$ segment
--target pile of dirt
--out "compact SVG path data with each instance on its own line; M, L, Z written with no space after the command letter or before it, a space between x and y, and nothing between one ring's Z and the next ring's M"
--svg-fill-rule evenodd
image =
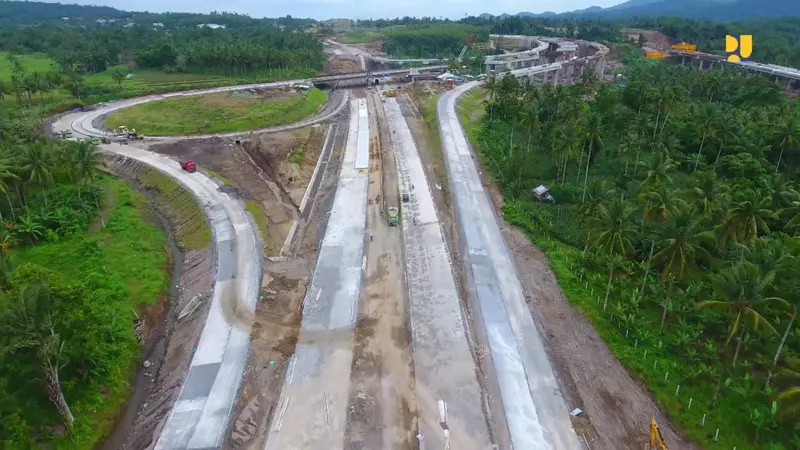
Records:
M356 58L347 58L343 56L330 57L323 65L323 75L332 75L352 73L362 71L360 60Z
M198 340L203 328L208 311L213 284L214 258L211 248L181 253L173 244L173 276L171 296L164 296L156 307L147 310L142 318L145 325L142 335L144 339L143 362L132 383L133 393L126 410L120 417L117 427L100 448L107 450L137 450L151 447L160 433L182 386L183 379L193 354L193 347ZM108 161L109 167L120 177L136 183L142 164L112 156ZM189 316L178 322L177 315L194 296L200 296L203 300L202 306ZM167 211L157 210L170 231L170 236L181 232L179 223L172 222ZM161 203L152 198L151 204L154 208Z
M630 41L634 41L638 43L639 36L642 35L646 38L646 42L645 46L651 49L659 51L665 51L671 49L671 39L666 35L658 30L654 30L630 28L626 28L621 30L626 39Z
M195 161L198 165L209 169L225 178L231 187L225 187L242 195L244 199L257 200L267 220L269 235L263 237L269 254L277 254L297 214L297 207L290 198L277 175L281 162L286 160L293 150L301 144L301 138L305 135L302 130L284 132L256 135L243 139L217 138L170 141L151 144L149 150L173 156L181 160L190 159Z

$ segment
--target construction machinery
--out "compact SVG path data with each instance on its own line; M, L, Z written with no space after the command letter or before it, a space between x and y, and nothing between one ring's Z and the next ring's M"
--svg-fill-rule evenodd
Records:
M698 51L696 45L687 43L685 42L681 42L677 44L673 44L671 47L673 51L674 50L689 52L694 52Z
M474 39L478 35L474 34L470 34L466 39L464 45L461 50L457 60L460 61L462 60L469 46Z
M399 221L399 209L395 207L389 207L388 210L388 221L390 226L397 226Z
M195 162L191 160L186 160L188 161L185 161L180 164L182 169L187 172L192 173L196 172L197 168L197 166Z
M115 131L115 135L135 140L141 140L144 136L138 133L135 128L130 128L130 129L123 125L118 127Z
M650 450L668 450L668 448L662 437L654 417L651 416L650 423L650 431L649 438Z

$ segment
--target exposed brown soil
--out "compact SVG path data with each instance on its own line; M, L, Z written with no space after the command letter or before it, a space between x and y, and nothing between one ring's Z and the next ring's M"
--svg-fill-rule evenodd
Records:
M202 168L207 168L225 178L248 198L258 201L267 219L268 236L262 236L267 255L277 256L293 223L298 217L298 207L317 161L327 127L317 126L291 131L256 135L240 138L217 138L173 141L150 144L149 150L174 156L181 160L192 159ZM300 158L289 159L297 152Z
M126 411L122 413L115 431L106 441L101 448L109 450L138 450L152 448L167 418L181 387L184 375L192 357L192 350L199 338L208 311L209 297L213 284L214 257L210 247L200 251L188 251L181 253L173 246L172 254L177 256L173 262L173 287L171 296L163 296L157 304L141 312L137 328L137 334L143 343L143 360L149 363L147 369L141 365L132 383L133 393ZM133 161L123 162L119 157L111 157L109 165L117 175L135 183L143 168L141 164ZM197 294L204 299L204 304L189 316L177 322L177 313ZM158 211L166 221L171 234L181 233L180 224L166 211ZM158 202L153 201L151 206L156 207Z
M279 399L287 366L294 352L300 329L301 309L309 278L309 270L305 261L302 257L278 263L270 263L264 271L260 294L263 298L258 305L251 333L251 355L246 371L245 381L240 391L235 418L228 442L228 447L234 449L262 448L267 424Z
M479 315L479 308L474 307L475 295L467 287L472 285L468 261L461 257L463 249L454 215L451 195L447 178L446 167L437 123L426 124L425 118L428 113L428 98L443 91L442 84L434 82L424 82L413 84L398 96L399 103L417 144L436 205L439 218L453 264L453 268L468 327L473 331L472 350L476 363L477 377L483 388L483 398L482 402L492 438L498 448L510 448L509 435L501 430L507 429L501 403L494 400L500 398L494 367L489 349L483 337L485 333Z
M323 235L333 198L344 139L339 135L346 134L346 117L339 124L340 133L333 137L335 144L314 201L308 220L316 226L301 227L295 237L296 249L287 258L268 258L262 262L263 272L260 296L264 298L258 304L251 333L251 350L243 384L233 411L234 419L225 448L234 449L263 449L265 435L280 397L288 363L295 351L301 326L303 302L316 261L319 243Z
M626 28L621 31L628 40L632 40L638 43L639 36L643 34L646 39L646 43L645 46L656 51L663 51L671 49L671 39L666 35L658 30L654 30L630 28Z
M345 449L358 450L364 448L394 450L414 450L417 442L412 433L416 428L416 398L405 292L401 228L389 226L385 214L385 202L391 197L390 204L397 204L398 196L394 159L388 134L388 128L379 99L374 91L368 90L367 95L372 131L370 150L369 184L367 214L367 232L370 238L366 243L367 263L357 322L352 370L351 375Z
M355 58L346 58L339 56L330 56L323 66L323 75L333 75L360 72L362 71L360 60Z

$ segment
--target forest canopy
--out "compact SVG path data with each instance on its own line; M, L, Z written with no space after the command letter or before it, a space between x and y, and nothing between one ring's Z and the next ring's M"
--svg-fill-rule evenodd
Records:
M600 83L592 73L573 86L537 86L509 77L487 81L488 106L480 127L471 133L486 168L503 192L505 217L545 248L568 298L587 313L618 358L644 380L680 427L706 448L796 449L800 376L800 332L795 326L800 290L797 260L800 256L800 188L795 181L800 173L800 109L771 79L730 71L702 71L651 60L635 60L625 71L627 86ZM556 202L538 203L530 191L541 184L548 185ZM708 427L721 429L719 445L713 442ZM709 414L706 428L699 426L702 414Z

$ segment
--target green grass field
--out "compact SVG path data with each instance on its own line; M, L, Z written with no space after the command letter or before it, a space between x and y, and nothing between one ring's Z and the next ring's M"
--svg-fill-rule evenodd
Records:
M30 263L46 268L65 283L76 283L83 286L91 312L99 317L107 317L106 327L92 331L108 340L98 344L115 356L104 364L108 369L93 375L79 385L62 385L76 419L71 434L60 437L40 437L48 443L46 447L56 450L88 450L94 448L99 440L111 432L120 411L127 401L130 391L129 380L141 356L141 348L134 335L133 323L136 312L156 303L168 289L170 274L166 235L160 228L145 196L135 191L126 182L103 176L100 181L108 193L108 214L105 218L105 227L98 228L95 233L77 234L13 252L19 264ZM18 393L4 401L24 409L30 425L43 426L59 422L55 408L42 392L40 379L17 385ZM39 448L22 444L12 448Z
M292 123L309 117L316 113L327 100L327 94L317 89L312 89L307 93L296 96L267 101L257 97L234 96L229 93L182 97L146 103L121 110L109 116L106 121L106 127L115 128L121 125L134 128L145 135L177 135L244 131Z
M27 54L23 55L17 55L27 73L39 72L44 73L58 69L55 63L50 57L45 54ZM11 80L12 70L12 65L8 58L9 52L0 52L0 80L7 81Z
M226 86L258 82L278 81L288 79L302 79L317 76L319 71L312 69L276 69L250 73L246 76L234 77L210 74L182 73L166 73L162 71L149 69L137 69L131 72L131 77L124 80L119 86L111 77L116 68L128 74L127 66L114 66L101 73L88 73L83 75L83 82L87 91L80 100L73 98L67 91L60 89L34 95L33 104L46 104L49 111L62 111L78 103L89 104L150 94L186 90ZM27 73L38 72L42 74L59 70L52 59L43 54L26 54L18 56ZM12 66L7 58L8 52L0 52L0 82L10 83ZM17 102L15 95L6 95L2 101L13 103Z
M385 35L375 29L355 28L345 32L337 37L336 40L343 43L348 44L366 43L380 39Z

